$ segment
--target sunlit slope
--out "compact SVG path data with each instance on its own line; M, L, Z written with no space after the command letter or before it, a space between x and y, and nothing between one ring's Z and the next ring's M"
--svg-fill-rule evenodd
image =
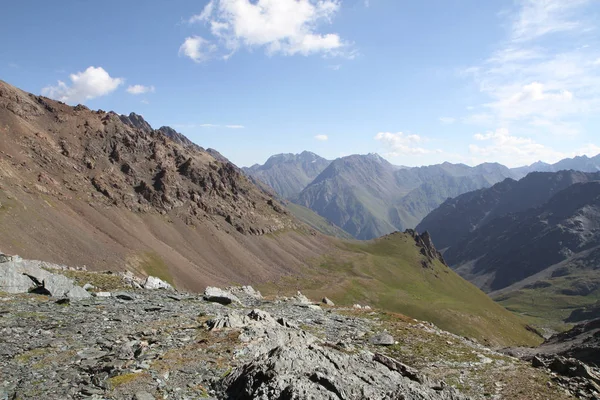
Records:
M348 305L357 303L401 313L417 319L430 321L443 329L462 335L475 338L491 345L536 344L542 340L527 329L523 320L496 303L476 287L459 276L437 259L430 260L422 254L413 237L405 233L396 233L372 241L364 242L341 242L338 251L315 261L314 266L303 279L287 278L262 286L268 292L292 291L303 288L307 294L315 298L327 296L337 303Z

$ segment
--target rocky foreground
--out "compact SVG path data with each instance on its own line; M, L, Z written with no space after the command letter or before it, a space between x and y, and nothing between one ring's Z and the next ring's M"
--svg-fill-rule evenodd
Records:
M203 295L178 292L154 280L136 281L130 277L64 269L50 272L43 280L27 275L31 291L45 294L25 293L0 293L0 399L191 399L204 398L247 399L389 399L454 400L486 398L501 399L561 399L573 396L548 369L533 369L530 364L488 349L473 341L440 330L430 324L356 305L350 308L337 307L327 300L315 304L300 293L290 298L264 298L251 287L208 288ZM22 260L5 258L0 265L0 278L23 264ZM64 293L55 296L40 289L57 280L78 288L61 286ZM144 289L143 283L154 282Z

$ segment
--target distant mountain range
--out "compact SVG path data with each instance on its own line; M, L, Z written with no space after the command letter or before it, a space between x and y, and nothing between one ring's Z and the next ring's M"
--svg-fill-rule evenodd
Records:
M418 232L428 231L437 245L445 248L444 258L456 271L513 310L553 320L566 320L572 313L581 314L583 308L593 305L600 299L600 172L588 173L570 170L557 172L534 172L519 181L508 179L489 188L467 193L445 202L425 218L417 227Z
M331 162L311 152L305 151L299 154L280 154L270 157L264 165L256 164L250 167L246 167L242 168L243 171L266 184L275 190L275 192L285 199L291 198L297 195L321 173Z
M552 172L567 169L589 172L600 171L600 155L590 158L585 156L562 160L555 164L538 162L528 166L510 169L498 163L487 163L472 167L462 164L445 163L436 165L414 168L395 166L376 154L353 155L330 161L306 151L299 154L281 154L270 157L265 164L242 169L256 182L266 184L282 197L310 209L358 239L369 239L393 232L417 226L425 216L446 200L470 191L489 187L508 178L519 179L533 171ZM437 246L446 247L442 239Z

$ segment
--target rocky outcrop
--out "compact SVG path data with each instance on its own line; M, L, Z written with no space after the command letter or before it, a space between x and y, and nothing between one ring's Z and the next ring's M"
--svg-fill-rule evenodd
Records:
M279 346L237 369L223 381L229 399L244 400L257 399L266 400L275 398L298 399L328 399L332 400L345 399L420 399L425 400L444 399L451 400L468 399L450 388L437 390L416 383L402 375L399 371L379 362L377 358L367 352L354 355L332 350L317 344L305 344L296 342L285 346Z
M204 149L191 141L184 135L178 132L174 129L167 126L163 126L156 130L169 138L175 142L185 147L190 147L200 151L204 151ZM216 156L215 158L222 162L229 163L229 160L223 158L219 160Z
M409 229L404 232L412 236L415 241L416 245L420 248L420 253L427 259L423 261L423 267L429 267L431 262L434 260L439 260L442 264L447 265L441 253L436 249L428 232L423 232L422 234L418 234L416 230Z
M134 128L139 129L146 133L150 133L154 130L151 126L142 116L132 112L127 116L123 115L119 115L120 120L124 123Z
M91 296L86 290L74 284L72 280L62 275L49 272L41 267L52 268L52 264L36 261L24 260L17 256L7 256L3 254L0 257L5 262L0 262L0 292L10 293L14 294L19 293L33 293L52 296L53 297L66 297L74 299L86 298Z

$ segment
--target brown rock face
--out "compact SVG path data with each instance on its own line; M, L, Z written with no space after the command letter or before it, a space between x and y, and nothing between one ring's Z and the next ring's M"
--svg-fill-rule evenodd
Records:
M163 214L172 210L191 225L202 219L213 218L218 222L225 221L243 234L262 234L275 231L293 225L284 210L273 203L272 199L255 188L233 164L217 160L198 146L191 146L179 139L174 140L164 134L167 129L155 130L140 116L132 113L127 117L101 111L94 112L82 106L73 108L45 98L26 94L4 84L0 92L0 107L13 114L7 126L15 126L8 133L8 139L21 146L23 155L44 170L38 179L45 192L55 190L59 195L68 196L67 191L91 195L90 201L104 203L138 212ZM15 117L27 119L47 132L34 129L33 135L18 136L13 133L20 121ZM103 197L93 196L94 191Z

